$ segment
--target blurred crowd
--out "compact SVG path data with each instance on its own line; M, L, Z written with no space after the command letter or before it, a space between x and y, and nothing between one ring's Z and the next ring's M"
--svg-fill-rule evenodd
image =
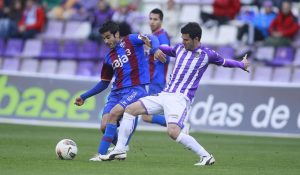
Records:
M39 33L43 31L48 19L89 21L92 25L92 30L89 38L92 40L101 41L98 31L98 29L106 20L112 20L120 23L124 29L122 30L126 34L131 32L136 33L140 32L142 24L146 22L147 16L143 15L141 8L142 0L113 0L109 1L105 0L0 0L0 38L22 38L24 39L33 38ZM290 45L293 39L297 35L299 28L299 23L297 18L290 7L293 1L277 0L213 0L212 5L212 11L207 12L201 9L200 17L201 21L198 21L204 26L209 28L217 25L230 24L237 26L238 30L237 41L252 45L256 41L263 41L265 45L281 46L282 45ZM179 4L173 0L169 0L161 7L165 14L164 27L169 33L171 38L176 36L177 29L180 25L178 19Z
M247 6L243 6L242 2L239 0L214 0L212 13L201 12L200 15L205 26L210 27L215 25L230 24L236 25L238 28L238 41L243 42L250 45L258 41L263 41L265 45L279 46L286 45L290 45L292 41L297 34L299 29L299 22L297 17L293 14L291 5L293 1L279 0L254 0L247 3ZM237 43L238 46L241 43Z

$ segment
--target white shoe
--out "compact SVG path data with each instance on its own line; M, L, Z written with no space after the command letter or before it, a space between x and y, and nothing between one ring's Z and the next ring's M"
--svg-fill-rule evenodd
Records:
M128 157L127 156L126 150L117 150L115 149L106 155L101 155L99 156L102 161L107 161L116 160L114 159L119 160L124 160Z
M115 149L115 146L113 146L108 149L108 153L109 153ZM130 151L129 150L129 145L127 145L126 148L126 152Z
M215 159L214 159L213 155L208 155L210 156L203 156L199 162L193 165L197 166L201 166L212 165L215 163Z
M100 154L96 154L95 156L89 159L89 161L102 161L100 157L102 155Z

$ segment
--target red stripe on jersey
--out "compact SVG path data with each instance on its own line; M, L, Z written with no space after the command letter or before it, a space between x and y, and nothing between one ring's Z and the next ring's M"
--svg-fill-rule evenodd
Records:
M124 78L123 67L117 67L115 68L116 74L116 86L118 89L123 87L123 83L122 83ZM119 62L118 54L117 54L116 50L112 50L110 53L110 56L112 63L113 66L114 61L118 61Z
M113 68L109 65L104 63L101 71L101 80L110 81L111 81L111 80L113 76Z
M140 81L138 59L135 52L133 45L132 46L131 42L128 37L125 37L124 39L125 47L124 47L126 54L129 59L129 61L131 68L132 69L130 74L131 78L131 81L133 86L141 84L140 83ZM128 48L129 50L129 51L127 50Z
M166 62L164 65L164 81L166 84L166 78L168 70L168 64Z
M155 67L154 60L154 55L152 54L150 54L149 59L149 64L150 78L151 82L153 79Z

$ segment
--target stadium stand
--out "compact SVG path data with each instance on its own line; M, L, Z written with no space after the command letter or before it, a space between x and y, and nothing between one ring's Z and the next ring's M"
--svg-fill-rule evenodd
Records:
M0 70L10 71L33 72L46 74L94 76L99 76L99 70L101 67L101 63L109 49L101 42L88 40L93 26L90 19L75 20L71 18L63 20L48 19L43 32L33 39L24 40L16 38L0 38ZM224 58L240 59L247 52L253 66L253 70L248 74L243 74L240 70L228 71L212 67L208 67L207 71L204 75L203 79L217 81L248 81L261 82L265 81L286 82L299 82L300 50L300 31L295 37L292 45L280 47L266 46L262 42L257 42L252 45L237 40L237 36L238 28L233 21L224 25L207 27L203 25L202 43L217 50ZM215 0L175 0L176 4L179 8L177 36L172 37L172 46L177 42L181 42L180 27L185 23L190 21L201 22L200 12L204 11L208 12L212 10L212 5ZM156 7L163 8L168 0L142 0L139 7L129 4L130 9L135 13L139 13L147 19L149 11ZM241 0L241 11L244 9L250 9L255 13L262 12L261 2L245 0ZM298 25L300 20L300 13L299 12L300 2L293 2L292 9L293 14L298 18ZM146 19L139 27L142 33L150 33L150 30ZM278 6L274 6L274 11L279 12ZM89 7L88 11L92 14L93 8ZM110 6L116 11L115 4ZM28 68L31 63L33 68Z
M7 58L5 59L4 59L2 67L2 70L9 71L14 71L14 72L19 70L20 64L20 60L17 58Z
M37 59L23 59L22 63L21 64L20 70L23 72L36 73L38 71L39 63Z
M41 60L40 62L40 66L38 72L45 74L56 74L57 70L58 64L57 60L51 59L52 60L44 59L46 60Z
M260 82L270 82L272 77L272 67L260 66L256 66L254 72L253 77L253 81Z
M29 39L25 41L25 44L21 57L26 58L35 58L39 57L41 51L42 45L42 41L38 39Z

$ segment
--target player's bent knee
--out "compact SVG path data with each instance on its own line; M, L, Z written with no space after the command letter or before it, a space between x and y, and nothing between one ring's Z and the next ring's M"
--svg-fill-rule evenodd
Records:
M146 122L152 122L152 116L150 115L142 115L142 120Z
M135 116L142 114L145 114L144 110L145 111L143 107L140 103L141 102L136 102L132 104L130 104L130 105L126 107L125 112Z
M169 136L174 140L176 140L180 133L180 127L175 124L169 124L167 130Z

